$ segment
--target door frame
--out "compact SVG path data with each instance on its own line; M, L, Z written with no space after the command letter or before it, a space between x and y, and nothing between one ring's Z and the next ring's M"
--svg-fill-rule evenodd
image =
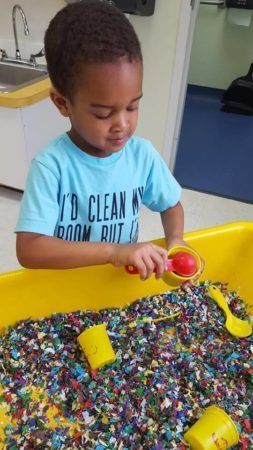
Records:
M178 143L180 135L182 121L185 103L188 76L192 45L197 15L200 3L200 0L181 0L181 7L179 21L174 63L174 67L170 89L170 98L166 121L167 125L165 131L163 150L163 157L172 172L173 172L175 165Z

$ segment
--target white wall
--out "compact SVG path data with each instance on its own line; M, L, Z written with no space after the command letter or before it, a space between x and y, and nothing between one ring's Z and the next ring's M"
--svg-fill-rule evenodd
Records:
M228 8L223 9L212 6L200 5L194 36L189 74L189 83L197 85L223 89L227 89L230 84L234 79L246 74L253 59L252 45L253 43L253 20L249 26L243 26L231 24L228 19Z
M144 95L141 106L139 124L137 133L152 140L157 149L164 155L171 150L163 148L167 124L167 115L169 106L171 83L175 54L180 12L181 8L181 0L157 0L155 12L154 16L148 17L131 16L130 19L136 30L142 45L144 60ZM165 159L169 161L168 154Z
M166 154L170 149L163 149L166 128L167 114L169 103L173 66L174 62L179 18L182 0L157 0L155 14L151 17L130 16L130 20L134 26L141 41L144 58L144 96L142 103L137 133L152 140L154 144L161 153ZM19 2L26 14L30 32L29 38L24 36L21 17L17 16L18 32L21 53L22 57L28 57L31 52L38 51L42 45L44 33L50 19L56 12L66 4L64 0L20 0ZM0 0L0 48L6 48L10 55L14 55L14 45L11 14L15 0ZM170 161L167 153L166 160Z
M28 24L30 28L31 35L28 39L34 40L38 40L42 41L45 28L50 19L58 10L66 5L65 0L4 0L0 0L0 9L1 13L0 24L0 34L13 39L12 20L12 9L14 5L18 3L24 10L27 18ZM19 13L17 11L17 23L20 24L20 30L22 35L22 27L21 25L22 21L21 17L18 18Z

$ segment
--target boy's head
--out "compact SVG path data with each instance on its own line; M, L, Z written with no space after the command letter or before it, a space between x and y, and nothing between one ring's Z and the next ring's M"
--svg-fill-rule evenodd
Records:
M111 5L105 0L83 0L83 1L68 5L57 13L50 23L45 35L45 49L48 71L52 82L55 88L62 94L70 99L72 98L75 91L76 83L78 84L80 72L87 64L114 63L121 57L125 57L131 62L134 60L142 62L142 55L139 40L131 24L122 12L117 8Z
M104 157L120 150L135 131L137 123L139 101L142 95L142 55L139 41L132 26L124 14L104 0L84 0L78 3L70 4L56 14L50 23L45 35L45 50L49 73L53 86L51 93L51 98L63 116L69 117L72 127L69 134L73 142L80 148L90 155Z

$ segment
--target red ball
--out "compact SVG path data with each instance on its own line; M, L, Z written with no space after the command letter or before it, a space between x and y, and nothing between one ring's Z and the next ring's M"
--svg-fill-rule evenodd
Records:
M193 255L190 254L182 251L175 254L172 259L173 261L173 271L182 276L193 276L197 269L197 265L196 260Z

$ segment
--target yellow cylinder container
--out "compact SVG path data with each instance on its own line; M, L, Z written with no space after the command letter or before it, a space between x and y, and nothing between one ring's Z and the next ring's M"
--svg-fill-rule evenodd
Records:
M185 433L184 438L186 442L190 444L192 450L226 450L238 443L239 439L239 435L236 426L230 417L221 409L215 406L209 406L204 412L197 422Z
M116 356L113 349L104 324L100 324L91 327L87 329L80 334L77 339L92 369L97 369L102 367L107 364L112 363L116 360Z
M194 257L196 261L197 269L195 273L193 275L189 276L181 276L171 271L165 271L162 277L163 281L169 285L170 286L176 288L178 287L187 281L199 276L200 275L201 265L201 260L199 254L191 248L186 246L173 246L168 252L168 258L169 258L180 252L184 252L189 254L193 256Z

